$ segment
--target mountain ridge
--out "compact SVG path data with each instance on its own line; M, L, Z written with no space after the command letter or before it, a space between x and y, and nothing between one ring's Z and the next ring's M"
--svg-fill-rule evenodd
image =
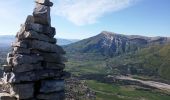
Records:
M66 51L73 52L90 53L101 53L102 55L109 56L116 56L121 54L126 53L133 51L139 50L141 48L146 47L152 45L157 45L170 43L170 38L168 37L159 37L161 36L155 37L151 37L136 35L127 35L119 34L111 32L106 31L102 31L101 33L95 36L79 41L66 46L65 47Z

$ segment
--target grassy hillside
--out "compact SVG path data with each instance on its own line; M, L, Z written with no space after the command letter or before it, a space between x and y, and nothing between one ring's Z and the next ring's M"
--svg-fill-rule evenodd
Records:
M121 74L125 73L127 74L131 74L144 75L160 77L167 80L170 80L170 48L170 44L168 45L161 45L153 46L139 50L139 51L125 55L120 56L115 58L109 59L109 66L111 66L111 68L115 70L119 70Z
M123 86L119 85L111 84L102 83L97 81L91 80L87 80L86 82L89 87L90 88L94 91L96 92L96 100L169 100L170 98L170 96L169 96L165 94L160 93L162 92L151 90L143 90L139 88L141 87L127 86Z

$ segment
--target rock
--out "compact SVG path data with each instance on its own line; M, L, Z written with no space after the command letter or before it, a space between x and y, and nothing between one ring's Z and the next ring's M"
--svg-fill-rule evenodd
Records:
M63 52L65 51L60 51L60 47L56 45L46 42L42 41L35 40L31 41L31 44L30 45L32 49L36 49L41 51L54 53Z
M27 42L25 41L19 41L21 42L17 41L12 43L12 47L18 47L23 48L27 48Z
M39 62L43 60L43 58L41 56L37 55L28 55L16 54L13 58L13 65L16 66L22 64L34 64Z
M28 84L13 84L10 89L10 94L18 98L19 100L24 99L28 99L33 98L34 94L34 84L32 83Z
M13 49L13 53L16 54L30 54L30 49L27 49L18 47L14 47Z
M32 15L27 16L25 23L21 25L21 29L17 32L16 39L12 44L12 50L7 56L7 65L4 65L2 83L3 92L11 93L9 94L0 94L0 100L56 100L64 100L64 94L65 96L64 89L64 79L66 75L66 73L64 70L65 66L64 62L66 61L64 54L66 53L62 47L56 44L57 40L53 37L56 33L55 28L51 27L50 8L53 4L50 0L35 0L36 4L36 6L34 10Z
M59 69L57 70L61 69L64 69L65 68L65 64L59 64L55 63L43 62L43 67L46 69Z
M65 98L65 93L63 92L58 92L60 93L56 93L44 94L39 94L37 97L37 99L44 100L64 100Z
M13 72L11 72L5 73L4 71L2 80L4 84L7 84L8 82L12 82L15 76Z
M6 61L7 59L7 64L10 65L12 65L13 58L13 54L11 52L7 54L7 58Z
M13 77L8 76L8 82L11 83L17 83L26 82L30 82L37 81L50 78L55 78L53 77L58 78L62 77L63 73L62 71L56 70L36 70L38 71L34 71L19 73L12 73L15 75L10 75Z
M24 64L13 66L13 72L18 73L31 71L36 70L40 70L44 69L41 67L41 63L36 63L38 64Z
M7 63L8 65L12 65L13 63L13 57L7 57Z
M39 24L48 25L46 26L51 26L51 22L50 11L50 7L44 5L38 4L37 4L35 9L34 10L33 14L34 18L34 22Z
M66 61L66 59L63 55L56 53L41 53L41 57L42 55L45 62L56 63L60 64Z
M50 93L55 92L64 91L64 80L43 80L41 83L40 92L43 93Z
M16 98L11 96L10 94L6 93L0 93L0 100L18 100Z
M7 57L13 57L13 53L11 52L10 51L7 55Z
M34 17L32 15L28 15L25 22L25 25L29 24L34 23ZM22 26L25 26L21 24L21 30L24 30L19 32L21 32L25 31L25 28Z
M52 38L53 38L56 33L55 30L55 28L44 25L39 24L35 23L28 23L30 24L26 24L25 27L24 25L25 31L30 31L31 30L35 31L39 33L45 34Z
M3 65L3 71L6 72L11 72L12 70L12 66L10 65Z
M18 32L18 35L17 36L19 40L26 39L34 39L42 41L49 42L55 44L56 44L56 39L55 38L51 38L46 35L38 33L34 31L30 31L26 32L26 31L22 33Z
M35 2L43 5L50 6L50 7L53 6L53 3L49 1L51 0L35 0Z

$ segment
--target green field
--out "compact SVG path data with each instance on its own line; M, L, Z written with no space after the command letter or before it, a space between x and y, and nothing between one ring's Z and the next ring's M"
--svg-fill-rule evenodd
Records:
M139 90L137 89L132 86L123 86L111 84L103 83L92 80L86 80L86 84L94 91L96 92L96 100L170 100L170 96L166 94L164 94L160 92L153 91Z

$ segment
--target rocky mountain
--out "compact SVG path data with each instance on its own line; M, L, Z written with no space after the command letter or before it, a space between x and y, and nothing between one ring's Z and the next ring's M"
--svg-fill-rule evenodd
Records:
M111 32L104 31L99 34L93 37L91 37L87 39L82 40L78 42L65 46L66 51L71 52L89 53L99 53L106 56L115 56L126 53L133 51L139 50L140 48L147 47L152 45L156 45L170 43L170 38L166 37L150 37L135 35L126 35L113 33Z

